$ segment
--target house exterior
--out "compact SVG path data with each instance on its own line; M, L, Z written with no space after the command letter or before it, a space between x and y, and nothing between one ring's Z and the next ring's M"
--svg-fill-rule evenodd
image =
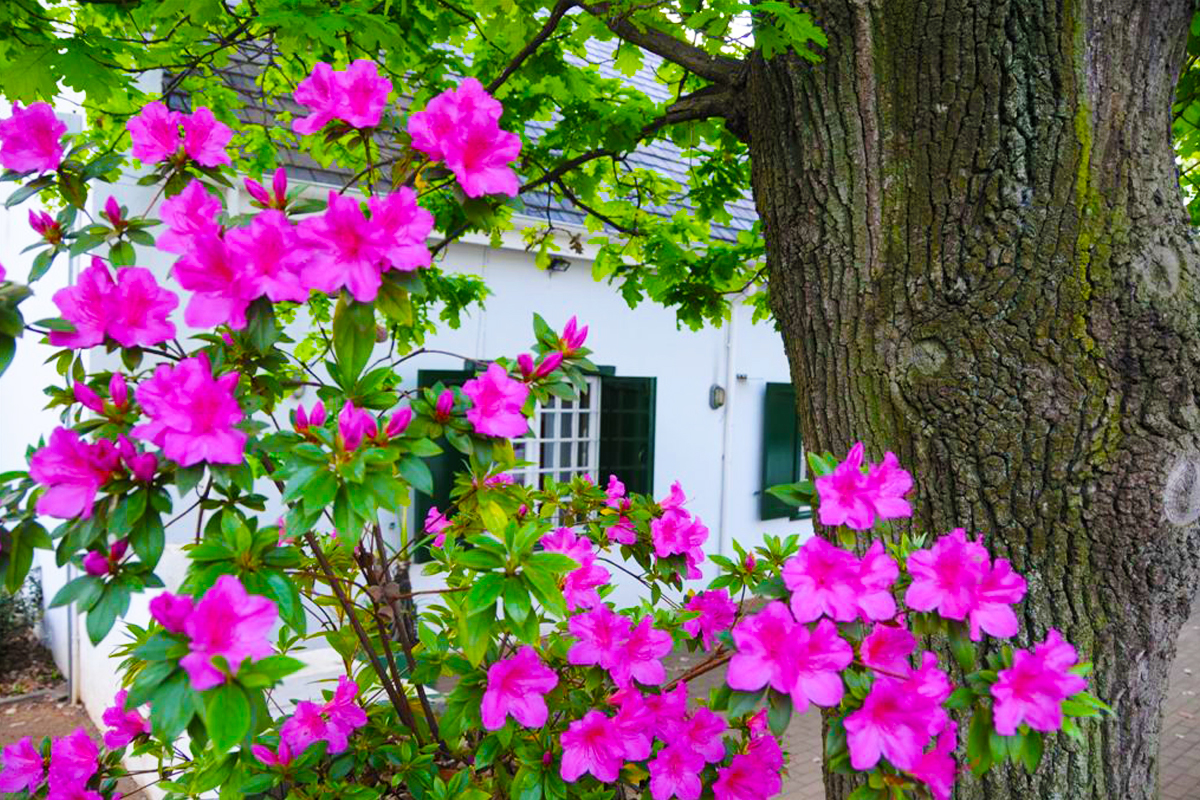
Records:
M647 302L632 310L613 287L594 281L590 263L595 251L577 214L547 201L530 204L516 219L518 228L553 221L563 254L548 271L537 267L518 230L506 233L496 248L485 237L468 235L444 250L443 269L482 276L492 292L484 308L473 308L458 329L445 328L426 342L427 348L444 352L420 355L401 364L402 389L468 378L475 362L527 352L533 342L532 315L536 311L558 330L573 315L590 328L587 343L601 372L589 378L589 391L579 400L541 408L521 451L530 463L519 477L527 481L585 473L602 482L615 473L632 489L662 498L678 480L689 498L688 508L711 529L705 553L731 555L733 539L752 548L767 535L811 534L811 521L763 494L764 487L801 478L802 470L788 367L779 334L770 323L752 322L750 307L739 305L723 327L681 331L672 311ZM0 402L0 471L25 467L25 451L58 424L57 414L42 410L41 386L61 382L52 365L40 363L53 351L30 337L20 342L16 359L3 379ZM120 685L110 652L123 640L120 623L99 646L91 646L71 608L48 611L45 634L77 700L98 720ZM11 277L21 281L29 261L18 252L36 239L25 220L33 201L0 214L4 234L0 256ZM37 294L22 306L28 321L59 315L50 297L72 281L84 264L61 258L36 286ZM317 692L319 680L337 674L341 658L316 646L300 655L311 667L290 678L281 696L300 700ZM167 529L167 550L158 572L171 590L178 585L186 565L179 547L194 537L195 516L185 514ZM98 210L107 198L106 189L134 213L151 207L157 188L138 186L133 172L109 188L98 184L89 200ZM74 575L73 567L56 568L53 553L38 553L45 597L49 598ZM381 520L389 534L418 524L446 484L440 483L433 497L417 496L406 517ZM169 274L174 255L140 248L137 265L151 269L161 284L175 288ZM640 583L614 570L615 601L626 606L638 602ZM89 354L89 370L119 369L119 359L97 348ZM148 622L148 594L135 598L127 618L138 625ZM671 153L658 150L639 156L658 168L672 170ZM230 189L225 201L233 214L249 209L247 195ZM415 589L437 582L416 564L411 571ZM292 180L320 181L326 177L296 164ZM174 318L182 341L187 341L181 306ZM585 242L581 253L566 246L573 233ZM262 515L268 524L282 514L278 503ZM310 404L316 398L299 395L292 401ZM323 195L327 189L313 182L313 195ZM701 590L707 581L692 581L688 586ZM748 206L736 218L747 224Z

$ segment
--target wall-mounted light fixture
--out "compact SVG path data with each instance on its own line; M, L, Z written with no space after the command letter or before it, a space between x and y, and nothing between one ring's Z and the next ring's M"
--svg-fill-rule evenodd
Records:
M548 269L550 272L561 273L565 272L570 268L571 264L569 259L559 256L554 256L550 258L548 265Z
M726 388L713 384L710 389L709 402L710 408L715 410L720 408L726 403Z

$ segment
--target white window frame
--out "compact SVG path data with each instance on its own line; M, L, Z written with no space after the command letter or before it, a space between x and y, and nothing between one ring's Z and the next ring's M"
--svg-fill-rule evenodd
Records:
M599 376L585 376L588 389L577 401L566 401L552 396L547 407L537 403L533 423L534 435L514 441L518 460L531 462L510 472L517 481L533 488L541 488L541 476L545 475L562 482L576 474L588 474L596 481L599 467L600 429L600 403L601 381ZM587 431L581 434L580 418L582 414L588 414ZM562 421L564 416L569 418L567 435L563 435ZM549 446L549 453L551 463L544 463L543 452ZM547 429L550 435L542 435Z

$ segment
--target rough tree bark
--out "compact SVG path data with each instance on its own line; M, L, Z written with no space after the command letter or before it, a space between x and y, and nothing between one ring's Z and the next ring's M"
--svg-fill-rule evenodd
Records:
M1197 583L1200 534L1200 254L1181 202L1170 139L1170 106L1192 12L1190 0L814 0L804 3L830 36L826 59L816 67L791 56L752 60L743 78L756 203L765 225L771 299L786 342L806 443L838 453L860 438L875 458L893 449L918 478L916 530L941 532L960 526L979 532L1029 580L1021 644L1057 627L1097 663L1094 687L1117 711L1111 722L1087 726L1087 742L1051 741L1037 775L1004 768L959 789L959 798L1152 798L1157 794L1158 740L1168 668ZM845 798L847 784L827 775L828 797Z

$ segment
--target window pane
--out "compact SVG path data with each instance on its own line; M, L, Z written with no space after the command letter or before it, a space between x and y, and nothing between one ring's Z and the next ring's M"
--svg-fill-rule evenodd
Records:
M546 412L542 412L541 423L540 438L552 438L554 434L554 420L555 414Z
M563 442L559 444L559 466L568 467L572 467L576 466L572 458L572 443L568 442Z
M578 419L578 430L577 435L582 438L587 438L589 434L589 426L590 414L586 412L581 412L577 415Z
M553 444L543 443L540 448L541 454L540 466L543 468L551 468L555 466L555 449Z
M560 438L568 439L573 436L572 426L572 421L575 415L571 413L561 413Z
M565 409L573 409L574 405L573 401L564 399L560 401L560 408Z
M590 443L587 441L582 441L578 443L578 464L581 469L586 469L590 468L589 453L590 452L589 447Z

